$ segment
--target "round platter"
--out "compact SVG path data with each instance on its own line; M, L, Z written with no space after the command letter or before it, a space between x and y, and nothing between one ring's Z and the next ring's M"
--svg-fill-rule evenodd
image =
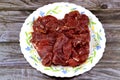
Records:
M104 50L106 41L105 34L104 30L101 23L95 15L93 14L88 10L80 6L76 5L72 3L62 2L59 2L55 3L49 4L39 8L35 11L29 16L28 17L25 21L21 29L20 36L20 44L21 50L25 58L30 64L33 67L39 71L50 76L61 77L72 77L77 75L82 74L87 71L88 71L94 67L96 65L103 55ZM86 14L89 18L89 27L91 40L90 41L90 51L88 59L83 64L76 67L71 67L57 66L53 66L47 67L43 66L41 62L41 58L39 56L37 52L30 42L31 36L32 38L31 32L33 31L32 28L33 23L39 16L52 15L59 19L62 19L66 13L68 13L75 10L77 10L81 13L79 14Z

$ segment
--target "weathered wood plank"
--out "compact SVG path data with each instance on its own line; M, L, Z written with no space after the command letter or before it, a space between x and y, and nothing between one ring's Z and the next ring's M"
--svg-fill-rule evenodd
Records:
M19 31L0 31L0 42L19 42Z
M120 1L118 0L88 0L90 1L86 0L44 0L46 1L42 0L13 0L15 1L11 0L0 0L0 10L33 10L37 9L37 8L47 4L49 3L58 2L69 2L77 4L83 6L87 8L104 8L102 9L111 8L120 8Z
M109 68L107 67L111 68L109 67L113 68L116 68L118 66L120 69L120 57L119 59L120 55L119 53L120 51L120 43L107 43L106 46L106 48L102 58L99 63L99 65L98 63L96 67L99 68Z
M0 62L4 62L2 63L7 62L17 62L15 63L25 61L25 58L24 60L22 53L21 55L21 51L20 48L19 43L0 43L0 56L1 54L0 59L1 59ZM18 60L18 58L19 58L19 59Z
M120 76L120 68L116 68L112 69L113 68L109 68L103 69L105 68L101 68L97 69L99 68L94 68L90 71L81 75L75 76L77 77L67 78L61 78L57 77L59 78L47 76L34 69L25 69L27 68L17 69L12 68L10 69L6 68L4 69L0 69L0 79L3 80L119 80Z
M24 22L24 21L30 13L29 11L1 11L0 14L0 22L8 23L12 22L16 23L17 22Z
M0 31L20 31L23 23L0 23Z
M118 22L119 24L120 20L120 9L115 11L116 10L106 10L108 9L104 10L101 10L97 9L99 10L94 10L92 11L98 18L101 22L106 23L117 23Z
M23 23L5 23L7 24L3 23L0 23L0 42L19 42L19 34ZM114 23L110 24L108 23L104 23L103 26L105 29L106 36L107 40L107 42L120 42L120 34L119 36L120 32L120 27L119 23Z
M120 25L116 23L112 24L103 24L103 26L105 29L106 36L107 42L119 42L120 40L120 34L119 36L120 32L119 34L120 30Z
M21 52L20 48L19 43L0 43L0 56L1 54L0 59L0 68L4 68L6 67L10 68L14 67L15 68L19 68L23 67L23 66L27 68L31 68L31 67L25 59L22 53ZM100 61L96 66L96 68L120 68L120 60L119 55L120 49L120 45L119 45L120 43L107 43L106 49L102 59Z
M50 77L43 74L42 74L34 69L28 69L24 68L18 69L12 69L14 68L8 69L9 68L5 69L0 69L0 79L3 80L56 80L51 78Z
M6 23L10 23L21 22L23 23L28 16L30 15L28 14L30 14L34 11L30 11L26 10L28 11L1 11L0 14L0 22ZM114 23L117 22L115 23L120 23L120 19L119 21L120 17L120 9L115 10L117 9L110 10L108 9L105 10L101 9L90 9L92 12L93 13L99 18L101 22L106 23L106 22L108 23L111 22L109 23ZM113 21L114 19L114 22Z

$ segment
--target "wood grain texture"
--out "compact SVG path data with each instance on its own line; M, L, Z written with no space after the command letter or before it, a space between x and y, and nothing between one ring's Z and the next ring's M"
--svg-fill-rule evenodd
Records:
M75 3L75 4L83 6L87 8L106 8L104 9L109 8L120 8L120 1L118 0L13 0L15 1L11 0L0 0L0 10L35 10L37 8L49 3L58 2L68 2Z
M114 9L116 10L112 9L114 10L109 9L103 10L105 9L90 9L92 12L94 14L99 18L101 22L106 23L111 23L117 22L115 23L120 23L120 9ZM30 14L34 11L1 11L0 14L0 22L8 23L21 22L23 23L25 19L30 15L28 14ZM113 21L114 19L114 22Z
M0 80L120 80L120 0L0 0ZM22 53L21 52L19 44L19 33L23 24L25 19L35 10L40 7L49 3L58 2L69 2L77 4L82 6L88 9L97 16L102 23L105 30L107 40L106 47L104 54L101 60L100 61L93 69L86 73L75 77L69 78L57 78L48 76L38 71L31 67L27 61L25 59Z
M25 60L23 54L21 52L20 48L19 43L1 43L0 46L0 56L1 54L0 59L0 68L4 68L9 67L16 68L20 67L21 69L24 65L24 69L25 67L27 68L31 68L31 66L29 66L28 62ZM120 68L120 59L119 57L120 53L119 55L120 49L120 45L117 43L107 43L105 52L104 53L103 57L100 61L99 64L96 65L96 68L107 68L105 69L110 68ZM113 47L114 46L116 47Z
M0 42L19 42L19 34L23 23L5 23L7 24L0 23L1 27L0 25ZM120 32L120 24L118 23L104 23L103 26L105 30L107 41L108 42L120 42L120 34L119 36Z
M0 68L9 66L10 67L15 67L13 68L22 67L27 67L31 68L28 63L24 58L20 50L19 44L17 43L1 43L0 46L0 52L1 50L0 55L1 55L0 60ZM112 43L108 45L107 46L106 50L102 59L96 67L99 68L107 68L111 67L112 68L117 67L115 68L120 68L120 60L119 55L120 49L112 48L112 44L114 43ZM113 44L117 46L115 47L120 47L120 45L118 44Z
M38 71L37 71L34 69L29 69L23 68L25 69L21 68L23 69L16 69L10 68L12 69L0 69L0 75L2 76L1 79L2 80L119 80L120 74L120 68L113 68L115 69L109 68L106 69L102 68L97 69L99 68L93 68L92 71L90 71L86 73L79 76L74 77L70 78L58 78L47 76L43 74ZM6 75L5 73L6 71Z

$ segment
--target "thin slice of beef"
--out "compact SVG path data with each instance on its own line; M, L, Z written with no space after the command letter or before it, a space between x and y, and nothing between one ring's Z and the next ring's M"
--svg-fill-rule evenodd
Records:
M65 44L63 46L63 51L65 60L68 60L71 56L72 52L71 48L72 50L72 45L71 40L69 41Z
M42 64L45 66L50 66L52 64L52 60L53 56L52 52L47 52L46 54L42 59Z
M56 42L53 48L53 54L54 54L53 58L53 62L54 64L65 65L66 64L64 56L62 49L64 44L67 43L68 39L63 33L60 33L57 38L56 41Z

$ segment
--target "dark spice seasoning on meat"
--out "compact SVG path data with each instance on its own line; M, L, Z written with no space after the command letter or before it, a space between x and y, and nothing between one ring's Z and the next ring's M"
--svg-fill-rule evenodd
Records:
M89 21L88 17L84 14L81 14L77 11L73 11L65 15L64 18L65 19L59 20L53 16L49 15L42 17L38 17L38 19L34 21L33 25L33 29L31 42L37 51L39 55L42 59L42 63L44 66L59 65L66 66L70 66L74 67L79 65L86 61L88 57L89 53L90 34L90 32L88 27Z

